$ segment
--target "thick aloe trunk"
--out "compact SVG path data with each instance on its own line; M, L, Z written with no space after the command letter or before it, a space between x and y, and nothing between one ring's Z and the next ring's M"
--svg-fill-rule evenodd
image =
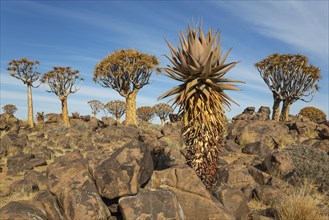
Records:
M281 101L277 96L273 95L274 99L273 109L272 120L279 121L280 119L280 105Z
M34 121L33 113L33 109L32 92L32 86L28 84L27 88L28 100L28 123L31 128L33 128L35 126Z
M138 90L136 89L134 89L132 93L129 94L126 98L126 113L125 124L128 125L137 125L136 108L136 98Z
M61 98L62 108L62 117L64 121L64 125L68 127L70 126L70 122L68 114L67 99L67 97L66 97L62 99Z
M285 122L289 120L289 114L291 103L289 101L285 101L284 100L282 109L281 114L281 119L284 123Z

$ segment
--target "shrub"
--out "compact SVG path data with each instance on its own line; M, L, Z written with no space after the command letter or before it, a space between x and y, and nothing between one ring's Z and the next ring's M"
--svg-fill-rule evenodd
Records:
M80 113L76 112L72 112L71 115L72 118L75 119L80 119Z
M318 123L320 123L326 121L326 117L327 117L325 113L321 110L317 108L313 107L306 107L302 109L301 109L299 113L299 114L308 118L312 121Z
M154 112L154 108L153 108L149 106L142 106L137 109L137 115L140 120L143 121L149 122L153 118L155 114Z
M8 104L2 107L2 108L5 113L13 115L17 110L17 107L16 106L11 104Z

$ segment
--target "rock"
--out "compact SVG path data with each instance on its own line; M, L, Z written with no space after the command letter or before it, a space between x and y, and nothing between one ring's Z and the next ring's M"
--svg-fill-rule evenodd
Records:
M162 125L161 131L162 137L158 137L161 138L159 139L165 141L169 146L170 147L174 148L178 148L182 147L183 143L182 135L181 134L181 130L182 126L181 122L177 122L179 123L168 123L163 126Z
M18 180L14 182L10 185L9 190L12 193L24 193L22 194L28 193L35 192L39 191L39 188L37 184L30 182L24 179L22 180Z
M41 203L42 202L34 201L12 201L0 209L0 213L1 219L5 219L12 220L10 219L31 220L36 220L34 219L41 220L47 220L48 218L46 212Z
M212 196L198 177L193 169L185 165L183 166L178 166L167 169L160 171L154 171L152 177L148 183L145 187L147 189L164 189L172 191L176 195L178 202L183 210L186 219L223 219L227 220L231 219L235 219L223 206L223 205Z
M271 159L271 168L267 170L275 169L280 175L284 176L291 172L293 172L295 169L295 165L294 167L293 161L287 152L276 152L272 154Z
M324 124L319 124L321 125L318 125L316 129L318 132L318 136L322 139L329 139L329 126L328 126Z
M316 130L317 124L314 122L309 121L307 122L303 122L297 121L292 124L292 129L294 129L298 131L299 135L308 135L309 132L314 132Z
M243 193L247 202L248 202L252 199L253 193L254 188L250 186L246 186L241 189L241 190Z
M47 177L43 175L39 172L32 170L28 170L30 171L26 171L24 175L24 180L25 180L29 183L31 183L37 185L40 190L44 190L47 189L47 185L48 181Z
M99 195L93 179L89 172L88 167L81 154L78 150L74 150L73 152L69 153L62 157L57 159L54 163L50 164L47 169L48 185L48 190L55 195L62 208L62 213L65 219L106 219L110 216L110 212L102 200L100 195Z
M106 126L111 126L116 125L117 121L116 123L116 120L110 117L102 117L101 120L104 124Z
M227 139L225 143L225 149L231 152L241 152L241 146L240 146L233 141L234 140L228 139Z
M241 189L242 188L249 185L253 187L257 185L257 184L253 178L250 174L248 169L245 165L237 164L230 164L220 167L220 168L218 172L219 174L219 178L220 182L225 183L226 183L231 186L234 186Z
M266 145L265 145L261 142L257 142L259 141L251 143L244 145L246 146L242 149L242 153L249 154L254 154L260 156L260 157L264 157L270 154L271 153L270 148Z
M47 164L44 158L36 158L34 154L25 154L19 153L14 156L9 158L7 162L8 171L8 175L15 175L20 172L33 169L35 167L40 166L47 165Z
M256 182L261 185L265 185L269 183L271 180L271 176L268 174L252 166L248 166L248 171L249 173Z
M0 151L0 155L5 156L10 155L14 155L19 153L23 151L27 144L27 136L23 135L18 135L17 133L13 132L8 132L8 133L3 135L1 139L0 146L1 146Z
M325 139L323 140L318 140L313 144L312 145L313 148L318 149L326 153L329 153L329 139Z
M52 195L49 191L40 191L34 198L33 200L36 201L41 202L46 213L48 219L59 220L64 219L60 211L60 208L56 200L56 197Z
M20 128L20 120L13 116L13 115L6 113L2 113L4 114L0 114L0 131L9 131L18 132Z
M101 196L111 199L122 196L129 195L133 195L137 193L141 186L149 180L152 174L154 168L152 158L150 152L145 145L140 142L134 141L126 144L117 150L106 159L101 162L95 169L94 176L98 190Z
M255 193L255 195L263 204L268 205L273 205L277 199L281 198L283 194L282 193L282 192L277 189L274 188L270 186L257 186L254 191Z
M216 189L214 193L215 196L234 217L238 220L247 220L248 218L249 208L245 197L242 191L236 188L229 187L225 186L221 186Z
M124 219L164 219L181 220L185 219L183 211L175 195L171 191L167 190L159 189L161 190L146 190L140 191L136 196L128 196L119 198L119 203Z
M250 114L250 115L254 114L255 110L255 107L248 107L244 109L243 114Z

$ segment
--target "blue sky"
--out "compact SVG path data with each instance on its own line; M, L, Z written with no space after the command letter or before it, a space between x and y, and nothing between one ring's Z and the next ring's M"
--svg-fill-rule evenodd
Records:
M115 90L104 88L92 81L92 73L97 62L115 50L122 48L126 49L133 48L157 56L161 62L160 67L170 64L162 54L170 54L164 38L173 44L179 42L179 30L186 31L187 22L203 19L204 33L211 27L221 31L222 48L224 52L232 48L228 61L242 61L226 76L247 82L238 86L243 90L227 92L240 106L232 105L232 110L225 114L230 118L240 113L248 106L253 106L257 109L261 106L272 107L273 101L271 93L254 67L255 63L273 53L301 53L309 57L311 64L320 67L322 76L320 90L311 103L297 102L292 105L290 114L296 114L305 106L317 106L329 115L328 62L328 19L329 10L328 1L85 1L1 1L1 107L7 104L15 104L18 108L17 117L25 119L27 115L27 97L25 84L10 76L6 69L10 60L24 57L41 62L38 70L42 73L46 73L54 66L69 66L80 71L81 75L85 80L78 92L69 96L69 112L77 111L83 114L92 114L87 101L95 99L105 103L114 99L124 100ZM173 80L154 73L150 84L139 91L137 98L137 106L152 105L157 104L157 97L178 83ZM60 113L61 109L60 102L54 93L46 93L46 87L42 85L33 91L34 114L43 111L47 113L53 112Z

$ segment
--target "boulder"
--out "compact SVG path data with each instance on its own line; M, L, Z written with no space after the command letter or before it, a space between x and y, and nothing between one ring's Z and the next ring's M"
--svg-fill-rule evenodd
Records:
M324 124L319 124L321 125L318 125L316 129L318 132L318 136L322 139L329 139L329 126L328 126Z
M25 180L29 183L31 183L37 186L40 190L44 190L47 189L47 185L48 181L47 177L43 175L39 172L32 170L28 170L30 171L26 171L24 175L24 180Z
M265 163L268 171L275 170L279 173L277 174L284 176L291 172L293 172L295 169L294 163L290 156L287 152L275 152L270 156L270 163Z
M264 157L270 154L271 152L270 147L262 142L257 141L257 142L250 143L245 145L246 146L242 149L242 153L248 154L252 154L257 155L261 157Z
M256 181L253 178L250 174L248 169L245 165L239 164L229 164L221 167L220 168L218 172L219 174L219 178L220 182L225 183L231 186L234 186L240 189L248 185L253 187L257 185Z
M148 183L145 188L148 189L164 189L169 190L173 192L177 198L179 204L180 204L186 219L223 219L227 220L231 219L235 219L223 206L222 204L211 195L202 182L198 177L193 169L185 165L181 166L178 166L163 170L159 171L154 171L152 177Z
M184 213L174 193L168 190L158 189L160 190L146 190L140 191L136 196L131 196L121 197L119 200L119 205L124 219L160 219L185 220Z
M62 157L57 159L54 163L50 164L47 169L48 185L48 190L55 195L62 208L62 213L65 219L106 219L110 216L110 212L102 200L100 195L99 195L92 176L89 174L88 166L84 160L82 154L77 150L72 151L74 152L69 153Z
M248 215L250 211L246 200L245 196L241 190L236 188L225 186L220 186L215 190L214 194L215 196L231 214L238 220L246 220L248 219Z
M280 190L276 189L271 186L266 186L262 185L264 186L257 186L254 190L256 198L264 204L267 205L272 205L279 199L283 196L282 192Z
M318 149L328 154L329 152L329 139L325 139L323 140L318 140L314 143L312 145L313 148Z
M101 196L110 199L123 196L136 194L142 185L147 182L150 178L154 169L152 157L150 152L144 144L140 142L135 141L128 143L118 149L106 159L101 162L95 169L94 176L98 190Z
M15 175L22 171L29 170L33 169L35 167L47 165L47 163L45 159L36 157L35 156L34 154L26 154L20 153L7 159L7 163L8 171L8 175Z
M64 219L64 218L60 211L60 208L57 202L56 197L52 195L49 191L45 190L47 191L41 191L35 196L33 200L36 201L41 202L46 213L48 219L59 220Z
M12 201L7 204L0 209L0 213L1 219L5 219L10 220L14 219L27 220L47 220L49 219L43 206L40 201Z
M0 156L14 155L19 153L23 151L27 144L27 136L23 135L18 135L17 133L13 132L8 132L1 137L0 144Z
M236 141L229 139L227 139L224 146L227 151L232 152L241 152L241 146L234 142Z
M21 193L25 194L33 192L35 192L39 191L39 188L37 184L30 182L24 179L20 180L18 180L12 183L9 188L9 192L12 193Z
M243 114L250 114L250 115L254 114L255 110L255 107L248 107L244 109Z

